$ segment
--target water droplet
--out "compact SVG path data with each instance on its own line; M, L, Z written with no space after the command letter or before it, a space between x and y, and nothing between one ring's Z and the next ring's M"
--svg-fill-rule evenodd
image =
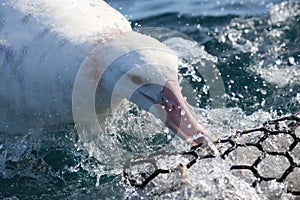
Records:
M168 134L167 136L167 140L171 140L172 138L172 136Z
M163 105L160 107L165 110L165 106Z
M288 59L290 63L290 64L295 65L295 61L294 57L289 57Z
M275 61L276 65L281 65L282 61L278 59L278 60Z
M267 93L267 91L263 89L261 89L261 93L264 95L268 94Z
M183 117L186 113L186 111L185 110L181 110L181 114Z
M163 130L164 133L167 134L170 132L169 128L165 127ZM168 134L167 137L169 136Z
M190 129L192 126L191 124L188 124L187 127L188 128Z

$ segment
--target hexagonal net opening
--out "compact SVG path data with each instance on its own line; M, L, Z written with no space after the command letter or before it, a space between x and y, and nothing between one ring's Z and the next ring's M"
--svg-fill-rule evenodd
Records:
M126 162L123 173L126 181L133 186L143 188L149 184L157 177L162 174L166 174L173 173L181 169L177 166L184 166L188 169L200 160L219 157L230 162L230 169L237 174L247 174L247 177L243 177L254 187L263 182L274 181L287 183L286 192L295 195L300 195L300 183L296 180L300 175L300 116L292 115L286 117L266 122L258 128L243 131L239 131L229 137L220 139L214 143L219 151L217 155L208 144L201 144L190 149L190 151L176 152L157 152L146 157L136 156ZM161 164L171 157L176 157L176 163Z
M240 132L227 138L218 140L217 145L220 147L227 143L232 145L220 155L224 159L230 159L232 162L231 170L249 170L255 178L252 184L255 187L259 183L263 181L270 181L275 180L278 182L283 182L287 183L287 192L296 195L300 195L300 183L296 183L292 178L297 179L293 174L299 173L300 167L300 118L296 116L290 116L266 122L259 128L252 129ZM255 147L256 151L256 155L251 154L251 151L247 151L247 158L256 157L256 159L250 163L243 164L231 155L235 153L242 147L246 148ZM257 153L258 150L261 153Z

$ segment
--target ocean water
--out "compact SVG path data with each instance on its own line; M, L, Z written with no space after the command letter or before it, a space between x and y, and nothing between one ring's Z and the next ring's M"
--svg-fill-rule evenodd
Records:
M177 1L173 0L155 1L129 0L107 0L106 2L124 14L131 22L133 28L159 39L180 55L181 61L179 68L183 91L197 118L217 138L231 134L238 130L250 129L265 121L293 114L300 110L300 2L296 0L287 1L271 0L226 0L222 1L204 0ZM99 140L92 144L82 144L73 124L50 128L46 130L35 130L12 138L0 135L0 199L7 199L167 199L186 199L192 196L196 199L294 199L293 195L284 193L284 184L269 182L259 188L254 188L244 179L231 173L229 163L221 159L201 160L190 171L189 185L183 188L177 187L169 188L163 180L147 190L142 190L129 185L123 178L123 167L127 160L139 154L147 156L160 150L165 150L171 152L188 150L188 148L156 119L152 116L129 102L124 102L117 111L117 115L107 119L106 135L99 135ZM251 157L251 148L242 153ZM205 69L213 69L214 73L210 75ZM213 76L213 82L206 80ZM273 162L263 164L267 167ZM274 141L269 144L277 146Z

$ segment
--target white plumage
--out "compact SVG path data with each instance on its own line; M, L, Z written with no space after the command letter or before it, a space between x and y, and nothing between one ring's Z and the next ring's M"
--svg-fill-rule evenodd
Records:
M78 90L83 92L80 95L82 112L89 108L84 105L93 97L85 96L85 90L98 90L99 94L96 98L95 107L100 114L106 114L112 90L121 98L127 98L155 115L166 122L171 129L178 131L183 139L204 131L188 111L185 116L181 116L182 110L187 111L187 107L181 94L177 78L177 56L168 48L153 38L132 31L129 23L124 16L109 6L104 1L66 0L1 0L0 11L0 131L9 133L24 132L31 128L37 128L63 123L69 123L73 121L72 108L72 95L77 72L82 73ZM89 117L82 121L88 123ZM122 84L116 85L122 79ZM154 108L153 105L163 105Z
M0 6L0 105L1 109L0 116L0 123L1 131L7 132L16 131L25 131L29 128L38 127L53 122L53 123L70 121L72 117L71 108L72 87L77 72L83 60L94 47L99 40L103 40L114 32L121 31L131 31L130 23L118 12L110 7L103 1L76 1L66 0L62 1L58 0L10 0L4 1L2 0Z

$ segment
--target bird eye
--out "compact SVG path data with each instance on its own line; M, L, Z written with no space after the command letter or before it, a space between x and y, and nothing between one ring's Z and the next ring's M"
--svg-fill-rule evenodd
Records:
M144 82L142 77L134 75L132 75L131 78L132 82L139 85L143 83Z

